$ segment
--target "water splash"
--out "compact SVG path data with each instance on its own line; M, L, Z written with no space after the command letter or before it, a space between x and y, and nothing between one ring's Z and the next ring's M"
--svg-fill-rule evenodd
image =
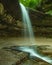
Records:
M33 58L36 57L41 59L51 64L52 64L52 59L50 59L50 58L45 56L38 53L37 54L37 50L32 48L23 46L24 47L19 47L18 49L24 52L30 53L30 56L33 56Z
M21 8L22 12L22 16L24 25L24 35L25 39L27 37L29 37L30 41L31 42L35 43L33 42L34 36L31 23L28 13L25 7L20 3ZM35 48L35 50L28 47L19 47L19 50L30 53L30 55L34 56L35 58L35 56L51 64L52 64L52 59L51 59L40 54L36 52L37 50Z

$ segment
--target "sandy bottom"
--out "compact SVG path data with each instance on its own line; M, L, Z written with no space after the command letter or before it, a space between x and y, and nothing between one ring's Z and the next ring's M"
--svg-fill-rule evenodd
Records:
M23 45L21 46L28 45L52 45L52 38L43 38L41 37L29 40L28 38L23 38L11 37L13 38L9 37L11 38L0 38L0 48L4 46L8 46L19 45Z

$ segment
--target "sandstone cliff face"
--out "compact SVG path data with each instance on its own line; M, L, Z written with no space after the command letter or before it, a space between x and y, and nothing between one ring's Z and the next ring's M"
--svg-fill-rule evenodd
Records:
M23 23L21 18L22 18L21 14L20 10L21 11L20 9L19 2L17 2L18 3L16 7L16 1L16 0L15 1L15 2L11 0L12 1L8 0L5 1L5 0L4 1L0 0L0 36L17 36L22 35L23 29L24 31L23 27ZM39 11L34 10L34 11L30 9L27 8L27 9L29 12L30 18L32 23L34 34L35 32L35 36L43 36L48 37L46 36L51 37L52 37L52 16L50 15L48 15ZM9 2L8 3L8 1L9 1Z

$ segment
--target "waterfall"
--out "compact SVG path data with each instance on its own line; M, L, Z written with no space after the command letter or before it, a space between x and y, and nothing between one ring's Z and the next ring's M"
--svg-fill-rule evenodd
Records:
M34 36L32 26L28 13L28 12L24 6L20 3L22 13L22 17L24 26L24 35L25 39L27 37L31 40L29 41L35 43L33 42ZM35 50L33 48L27 47L19 47L19 50L30 53L31 56L37 57L51 64L52 64L52 59L48 58L50 57L45 57L45 56L38 53L37 52L36 47ZM24 44L25 44L25 43L24 42ZM29 44L30 44L30 43L29 42ZM16 47L16 49L17 49L17 48Z
M22 14L23 23L24 27L24 35L25 39L27 37L32 43L33 38L34 40L34 35L31 22L29 17L28 12L24 6L20 3Z

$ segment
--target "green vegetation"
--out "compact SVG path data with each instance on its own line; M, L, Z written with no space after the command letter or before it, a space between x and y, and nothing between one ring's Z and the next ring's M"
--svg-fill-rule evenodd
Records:
M38 5L39 7L39 5L41 2L41 0L21 0L19 1L27 7L34 8L36 8Z
M52 0L20 0L20 1L25 7L29 7L30 8L35 9L41 12L45 12L44 13L52 15Z

